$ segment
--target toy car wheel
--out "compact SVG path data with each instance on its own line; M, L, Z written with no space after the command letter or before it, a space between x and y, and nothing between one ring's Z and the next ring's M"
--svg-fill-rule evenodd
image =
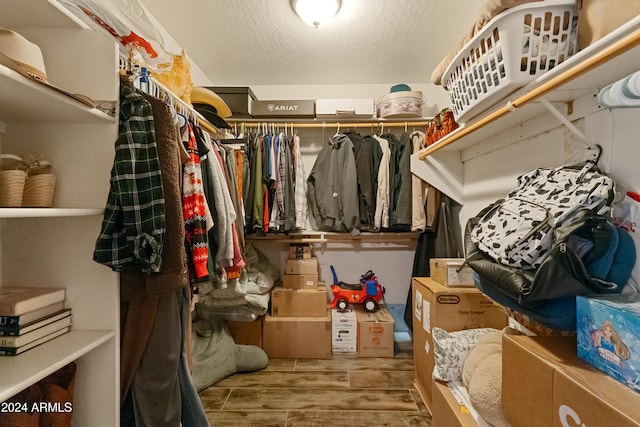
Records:
M374 299L368 298L363 301L363 307L366 312L373 312L377 311L378 307L377 303Z
M346 310L348 307L348 301L345 299L341 299L337 302L336 306L338 309L339 310Z

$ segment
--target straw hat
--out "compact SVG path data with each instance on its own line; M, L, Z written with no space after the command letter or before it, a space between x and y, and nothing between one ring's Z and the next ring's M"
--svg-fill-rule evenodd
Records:
M204 87L196 86L192 88L191 97L192 104L207 104L213 106L217 113L217 115L223 118L227 118L231 116L232 112L230 108L222 98L214 92Z
M52 84L48 80L46 70L42 53L38 45L31 42L16 32L6 29L0 28L0 65L7 67L26 77L46 85L91 107L95 107L96 103L89 98L83 95L72 94Z

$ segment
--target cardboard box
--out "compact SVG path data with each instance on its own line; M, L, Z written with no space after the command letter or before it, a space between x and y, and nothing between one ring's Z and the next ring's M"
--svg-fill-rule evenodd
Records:
M464 268L460 269L464 262L464 258L432 258L430 261L430 274L432 279L445 286L454 287L458 286L467 287L474 287L475 285L473 279L473 271L470 267L466 266Z
M251 117L251 102L257 99L250 87L238 87L212 86L214 87L206 87L213 91L222 98L232 111L232 117L234 118Z
M324 317L273 317L267 314L264 319L263 330L263 349L267 354L269 358L308 358L327 359L331 358L331 314L327 311Z
M577 297L576 304L578 340L577 354L580 358L636 391L640 393L640 376L638 369L640 365L640 294L632 295L601 295L590 297Z
M431 412L432 398L432 374L434 365L433 346L431 331L432 327L438 327L451 332L466 329L489 327L499 329L504 328L507 324L508 320L503 308L496 304L477 289L464 287L456 288L446 287L429 278L413 278L412 283L413 309L413 336L414 362L416 369L416 387L420 393L426 406Z
M297 274L318 275L318 261L316 257L305 259L287 259L285 269L285 274Z
M374 98L360 98L356 99L316 99L316 118L331 118L336 119L343 118L373 118L375 115Z
M318 287L318 274L312 275L286 274L282 274L282 287L289 289L309 289Z
M269 100L261 101L253 100L251 113L253 117L279 117L302 118L315 118L315 105L314 100Z
M280 287L274 287L271 293L271 315L275 317L310 317L315 316L324 317L327 313L327 291L325 287L318 287L311 289L288 289Z
M308 244L291 244L289 247L289 252L288 259L307 259L312 257L312 247Z
M386 307L381 305L376 312L371 313L365 312L361 305L354 305L358 323L358 357L394 357L394 319Z
M576 337L557 336L521 336L503 335L503 363L502 400L504 415L512 425L520 427L614 426L619 427L640 426L640 395L599 371L580 359L576 353Z
M432 392L433 398L432 409L432 427L477 427L478 425L470 414L466 407L458 401L449 388L446 383L435 380L432 385Z
M262 347L263 316L254 321L249 322L235 321L226 321L227 326L236 344L247 345L252 345Z
M340 311L337 309L331 309L332 321L332 352L337 353L356 353L358 349L358 323L355 308L351 307L344 311Z

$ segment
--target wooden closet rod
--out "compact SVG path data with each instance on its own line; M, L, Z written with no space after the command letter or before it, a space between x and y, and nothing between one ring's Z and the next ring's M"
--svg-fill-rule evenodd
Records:
M552 78L546 82L528 92L478 121L462 128L457 132L447 137L418 153L418 159L423 160L431 154L451 144L461 138L479 129L505 115L513 110L521 107L541 97L568 82L636 46L640 43L640 29L638 29L591 56L587 58L583 61Z
M264 124L284 127L285 126L292 126L298 128L332 128L343 127L347 128L368 127L412 127L425 126L430 122L427 120L423 121L403 122L358 122L351 121L339 122L318 122L310 123L275 121L249 122L245 122L241 120L225 119L230 123L236 123L236 124L248 127L259 127Z

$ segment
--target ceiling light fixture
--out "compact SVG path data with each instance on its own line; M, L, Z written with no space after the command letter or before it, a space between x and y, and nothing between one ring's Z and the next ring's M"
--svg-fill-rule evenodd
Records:
M291 0L292 7L297 14L306 24L317 28L327 24L332 20L340 8L341 4L341 0Z

